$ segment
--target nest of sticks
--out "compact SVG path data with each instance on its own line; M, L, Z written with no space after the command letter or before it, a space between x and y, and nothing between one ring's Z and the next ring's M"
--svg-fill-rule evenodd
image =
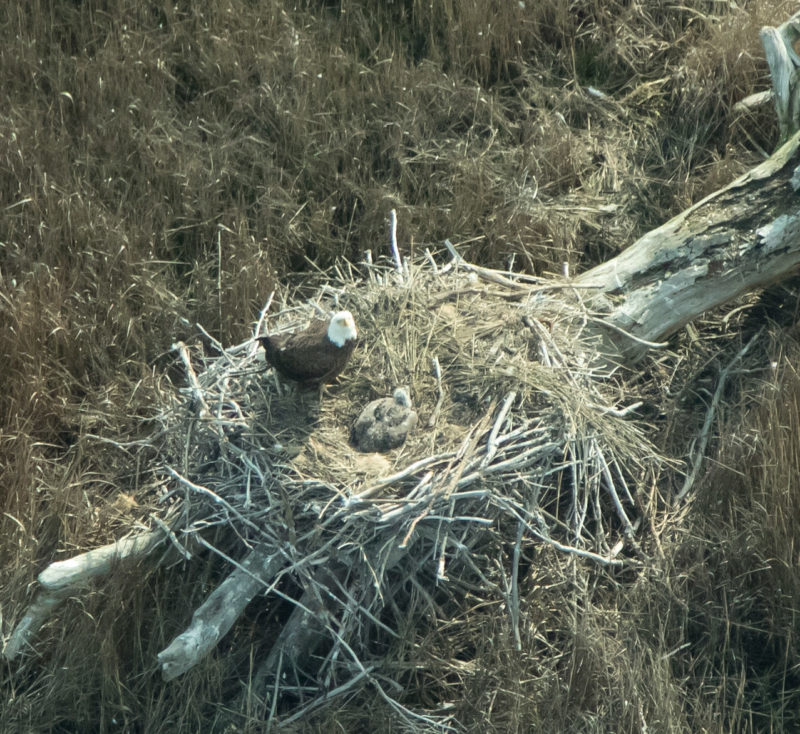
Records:
M254 695L272 720L288 725L344 695L371 686L405 726L433 730L458 728L443 712L401 703L390 653L396 641L441 605L463 611L482 600L501 600L520 650L520 568L544 557L572 559L607 570L640 566L645 559L636 539L642 501L665 464L636 418L630 381L599 358L594 318L569 284L480 268L463 261L448 242L449 250L415 260L341 265L305 297L288 292L266 304L252 336L301 328L311 319L345 307L355 315L361 341L343 374L321 393L285 384L268 368L255 338L227 349L205 332L195 345L174 344L181 387L163 393L152 434L161 459L156 486L161 510L151 531L49 566L38 576L42 590L4 649L7 659L19 653L55 605L91 577L108 573L114 562L166 547L191 562L215 554L229 566L229 574L194 612L190 625L157 655L165 679L170 680L192 668L218 645L250 602L290 607L247 689L248 701L229 702L228 710L251 709ZM400 385L407 387L420 421L401 447L382 454L361 454L350 442L351 426L369 400L390 395Z
M270 303L269 333L302 328L309 319L342 307L354 312L361 342L343 375L321 395L282 384L267 366L255 340L227 349L209 339L195 347L175 345L188 383L160 417L172 445L166 452L170 489L162 500L174 503L171 538L187 557L199 545L227 559L233 573L195 614L192 625L158 656L166 679L175 677L195 664L257 593L289 599L295 607L256 676L252 689L272 702L285 721L295 719L358 685L374 685L403 719L447 727L446 721L428 712L411 711L393 699L391 687L381 683L380 653L421 610L404 602L412 591L425 597L502 596L518 637L520 560L534 545L608 567L637 563L637 488L651 483L663 460L628 413L622 381L593 370L595 342L581 339L580 299L546 297L549 290L536 282L469 265L454 254L446 263L428 254L417 263L341 266L307 302ZM390 395L397 385L407 385L421 420L403 446L385 454L361 454L349 442L351 426L367 401ZM224 597L226 622L220 623L220 600Z

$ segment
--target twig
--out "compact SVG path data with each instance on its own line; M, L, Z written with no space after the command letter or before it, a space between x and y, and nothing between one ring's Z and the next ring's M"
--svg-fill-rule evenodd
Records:
M201 324L196 322L195 326L200 332L220 354L226 357L229 363L233 361L228 356L221 342L210 334Z
M281 720L281 725L285 726L301 719L308 714L331 702L336 698L344 694L365 678L370 678L375 666L370 666L361 670L348 681L332 690L327 692L315 699L305 706L298 710L290 716Z
M720 371L717 386L706 414L705 418L695 450L691 469L688 473L682 488L675 497L676 503L682 500L692 488L700 471L715 414L723 393L727 380L734 365L742 359L761 335L763 329L762 327L734 357L728 365Z
M259 317L253 330L253 336L256 337L262 333L262 327L275 295L274 289L269 295L265 304L259 313Z
M487 443L486 455L481 463L482 468L486 466L491 462L498 450L497 440L498 434L517 395L516 391L510 391L506 396L500 410L497 418L491 430Z
M624 408L620 409L607 406L602 406L589 402L585 403L587 407L598 410L605 414L611 415L615 417L625 417L636 410L643 405L643 401L638 401Z
M426 260L430 266L432 271L435 275L439 275L439 270L435 260L430 252L429 248L426 248L424 254Z
M172 345L172 349L177 351L184 365L192 394L197 406L197 412L200 418L206 418L211 416L211 412L206 403L204 393L200 385L195 371L192 365L190 356L187 348L184 343L180 341Z
M590 317L592 321L614 330L635 342L651 348L655 348L659 349L668 347L668 342L653 342L642 338L635 335L621 327L605 319L598 317Z
M456 452L446 452L421 459L411 464L394 474L386 477L370 487L357 494L347 498L344 501L344 506L346 507L359 503L375 494L377 492L433 464L441 462L453 458Z
M523 535L524 525L520 520L517 526L517 535L512 558L512 569L511 586L509 596L509 610L514 637L516 650L521 652L522 646L519 628L519 589L518 583L519 575L519 563L521 552L521 544Z
M165 534L177 551L182 556L187 560L191 560L193 556L178 540L172 529L159 517L153 513L151 513L150 518Z
M438 398L435 406L428 421L428 427L431 428L435 426L437 420L443 404L445 396L442 385L442 376L441 367L437 356L432 357L432 365L437 384L437 388Z
M392 209L390 212L390 244L393 257L395 264L395 268L398 274L400 281L404 283L404 270L402 261L399 252L397 241L397 217L396 210Z
M497 504L505 509L518 519L533 536L563 552L584 558L605 566L620 566L624 565L622 561L617 559L611 559L598 554L561 543L555 540L542 531L535 528L526 521L523 514L530 514L529 511L522 511L522 513L510 503L507 499L497 498Z
M596 440L592 438L592 446L594 454L600 462L601 470L606 481L606 488L611 498L618 516L623 524L626 537L633 538L633 529L630 521L625 512L616 490L614 481L608 464Z
M216 503L223 507L241 522L262 535L263 529L244 516L229 502L213 491L186 478L170 467L166 467L167 471L182 484L189 489L197 493L202 494L210 498Z

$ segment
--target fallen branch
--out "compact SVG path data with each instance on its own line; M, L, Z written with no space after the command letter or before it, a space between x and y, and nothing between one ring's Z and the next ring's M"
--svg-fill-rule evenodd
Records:
M4 648L3 655L7 660L12 660L25 648L50 615L64 600L83 587L91 580L109 574L116 564L145 557L162 544L167 536L160 529L143 534L125 538L66 560L52 563L39 574L38 581L42 588L21 620L16 626Z
M242 569L237 568L211 593L203 604L195 610L190 626L173 640L169 646L159 653L157 657L162 669L162 675L165 681L170 681L192 668L209 653L228 632L249 602L267 585L266 579L273 577L286 562L279 553L269 553L268 549L261 547L251 552L249 556L241 562Z

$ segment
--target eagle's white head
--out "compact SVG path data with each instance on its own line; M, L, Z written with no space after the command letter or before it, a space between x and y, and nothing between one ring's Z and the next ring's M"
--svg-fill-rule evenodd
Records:
M357 338L357 331L353 316L349 311L341 311L334 314L328 326L327 335L329 340L338 347L342 347L346 342Z

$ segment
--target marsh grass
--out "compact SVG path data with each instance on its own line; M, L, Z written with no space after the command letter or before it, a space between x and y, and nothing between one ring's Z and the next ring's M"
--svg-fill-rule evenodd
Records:
M398 210L404 254L450 237L471 260L538 274L580 269L613 256L635 238L758 161L778 137L771 108L739 116L732 104L769 84L756 30L786 19L796 4L779 0L732 4L700 0L669 6L655 0L620 1L462 2L163 2L36 0L4 3L0 13L0 355L0 632L7 636L30 598L30 583L45 564L118 537L151 511L145 453L118 451L94 435L122 442L149 438L152 410L170 389L169 345L201 323L225 344L244 338L268 295L293 271L386 251L386 213ZM463 613L439 606L402 639L408 666L396 674L411 705L447 704L471 731L794 731L797 727L797 577L793 555L797 508L797 341L795 331L775 327L760 372L741 375L713 444L719 453L694 503L666 512L665 487L648 487L648 515L657 527L659 565L649 574L617 580L542 556L531 563L522 593L528 610L521 654L511 646L507 617L490 604ZM225 570L211 562L203 573L176 568L127 573L62 606L22 663L0 667L0 727L5 731L198 731L265 652L259 613L243 619L222 651L176 682L162 684L151 662ZM701 424L713 368L733 346L732 322L709 319L642 375L674 375L640 391L651 397L653 428L678 460L686 448L681 431ZM320 713L307 729L357 731L384 714L383 703L364 694Z

